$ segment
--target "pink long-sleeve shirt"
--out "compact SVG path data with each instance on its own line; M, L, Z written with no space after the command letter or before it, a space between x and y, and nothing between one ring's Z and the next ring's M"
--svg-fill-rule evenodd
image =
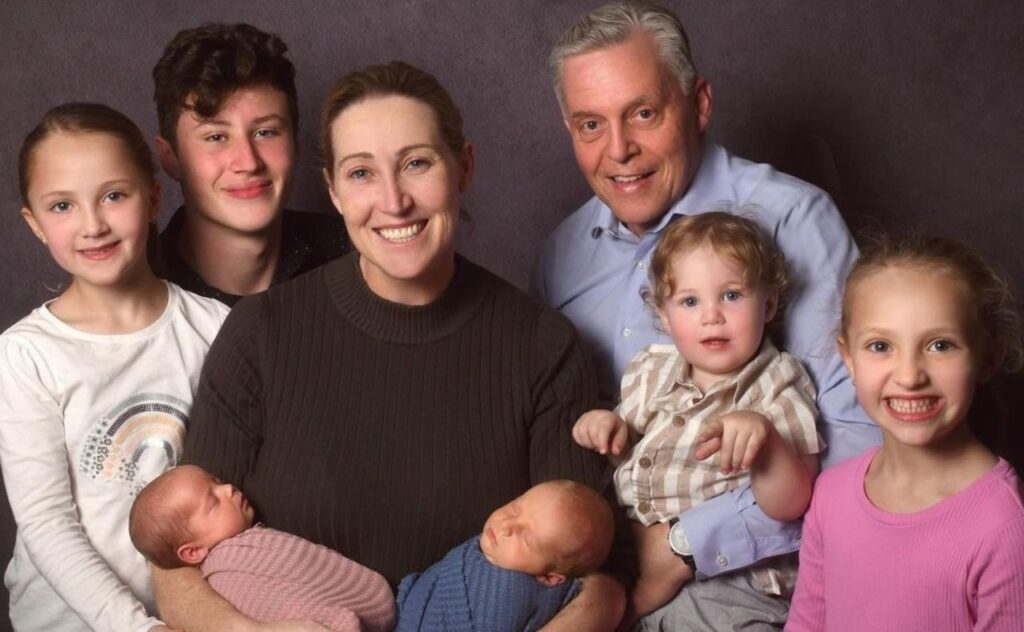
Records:
M862 632L965 631L1021 632L1024 628L1024 509L1021 498L1021 482L1007 462L1001 461L966 489L922 511L908 514L890 514L872 505L864 490L865 473L878 449L871 449L865 454L828 471L819 477L804 525L798 579L786 631Z

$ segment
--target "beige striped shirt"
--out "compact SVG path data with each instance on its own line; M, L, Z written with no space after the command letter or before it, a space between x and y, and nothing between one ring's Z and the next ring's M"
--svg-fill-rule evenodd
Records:
M654 344L639 352L628 365L622 381L621 402L615 412L629 425L633 446L630 455L614 472L618 498L630 517L646 526L665 521L706 500L731 490L750 480L749 472L722 473L719 468L719 454L700 462L694 456L699 444L698 437L705 422L732 411L750 411L760 413L769 419L787 445L798 455L817 454L823 450L825 444L816 431L815 389L809 376L795 356L777 350L766 337L759 352L735 377L718 382L705 393L691 380L689 366L672 344ZM778 581L759 573L759 583L770 592L779 593Z
M701 462L694 457L703 423L729 412L742 410L761 413L770 420L786 443L798 454L817 454L824 446L816 430L815 391L810 378L796 357L779 351L766 339L759 353L733 378L719 382L704 393L689 377L689 366L672 344L651 345L637 354L628 366L622 381L622 400L616 411L630 428L634 441L630 457L616 469L615 478L619 499L632 518L646 525L663 522L705 500L726 492L749 480L749 472L726 474L720 472L718 454Z

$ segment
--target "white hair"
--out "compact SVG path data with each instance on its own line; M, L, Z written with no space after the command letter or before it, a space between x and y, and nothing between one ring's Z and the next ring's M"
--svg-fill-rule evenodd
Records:
M553 48L548 60L556 96L563 111L565 107L561 84L563 65L568 57L608 47L623 42L636 32L650 33L658 48L661 62L677 78L684 94L691 95L697 76L697 71L691 56L688 38L682 25L674 13L664 7L641 1L622 1L603 5L582 18L566 31Z

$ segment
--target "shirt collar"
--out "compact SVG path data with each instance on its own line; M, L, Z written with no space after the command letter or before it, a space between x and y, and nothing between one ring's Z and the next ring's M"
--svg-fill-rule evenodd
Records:
M740 398L757 379L766 367L778 357L779 353L766 334L764 335L758 352L736 375L718 382L703 395L706 396L735 386L734 401L738 401ZM672 378L663 384L656 396L663 396L678 388L701 390L690 376L690 365L681 354L675 353L676 358L674 366L670 369Z

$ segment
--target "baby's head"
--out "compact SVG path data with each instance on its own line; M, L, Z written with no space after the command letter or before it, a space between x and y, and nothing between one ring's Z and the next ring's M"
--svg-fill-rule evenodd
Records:
M758 352L766 325L781 310L789 283L783 256L756 223L731 213L710 212L681 218L665 229L651 258L650 272L651 288L646 298L656 309L664 329L671 335L678 350L692 367L694 380L703 386L735 374Z
M151 562L162 568L171 568L200 564L214 546L225 539L232 537L253 525L254 512L242 493L232 485L221 481L198 466L183 465L166 472L146 486L139 494L132 507L129 520L129 534L134 545Z
M480 547L487 560L496 566L533 575L540 582L549 586L559 585L567 579L582 576L595 570L603 563L609 553L614 533L614 522L610 506L597 492L581 484L565 480L559 480L538 484L516 499L494 511L486 522L480 540Z

